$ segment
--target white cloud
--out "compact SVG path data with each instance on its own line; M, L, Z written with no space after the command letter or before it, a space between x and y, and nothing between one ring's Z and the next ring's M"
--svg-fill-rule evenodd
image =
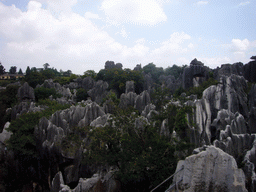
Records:
M101 5L101 11L102 9L105 13L109 21L114 24L127 23L129 23L137 25L147 25L152 26L165 21L167 20L167 17L163 11L163 10L160 4L155 0L129 0L125 1L117 0L104 0Z
M188 46L188 48L193 49L194 48L194 44L190 43Z
M46 4L47 5L47 9L51 11L52 13L56 14L60 14L61 12L70 13L72 12L72 7L77 4L77 0L60 0L62 1L58 0L36 0L39 2L43 4Z
M126 31L124 27L123 27L120 32L115 33L118 34L120 34L123 38L127 38L128 37L128 33Z
M249 48L250 44L249 40L247 39L242 40L238 39L232 39L232 43L231 46L232 46L231 48L235 51L245 51Z
M245 6L251 3L249 2L251 1L245 1L247 2L242 2L237 6Z
M64 70L71 69L74 73L81 74L88 69L101 70L106 60L112 60L118 62L125 62L124 67L132 68L145 57L146 57L150 49L141 42L136 42L134 46L130 47L125 46L117 42L104 31L100 29L87 17L83 17L77 14L72 13L62 14L55 18L50 10L42 8L42 4L38 2L32 1L28 5L28 10L23 12L14 6L6 6L0 3L0 33L1 39L5 39L6 44L1 44L1 52L0 59L5 67L14 65L25 70L27 66L34 67L40 67L47 62L53 67ZM121 31L121 35L128 36L124 28ZM93 14L85 14L90 17Z
M197 5L204 5L208 4L208 1L199 1L198 0Z
M144 44L145 43L145 39L143 38L141 38L136 41L134 42L137 44Z
M91 12L86 12L84 16L86 17L84 18L93 19L100 19L99 15Z
M256 46L256 41L250 41L247 39L242 39L244 40L238 39L232 39L230 44L226 44L222 45L225 50L228 51L226 54L230 55L231 61L232 62L236 62L240 61L244 63L247 63L252 55L256 54L255 50Z
M183 33L185 32L179 33L180 32L175 32L169 37L171 38L167 40L163 42L162 41L162 45L151 52L155 55L162 56L168 56L171 54L183 53L187 52L187 47L182 46L182 45L185 40L189 40L191 37L187 34Z

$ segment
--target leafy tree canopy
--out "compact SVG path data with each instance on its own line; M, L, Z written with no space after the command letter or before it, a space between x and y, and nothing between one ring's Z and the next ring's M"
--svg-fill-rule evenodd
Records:
M22 69L20 67L18 74L23 74Z
M11 66L10 70L9 68L9 73L12 74L16 74L17 67L15 66Z
M156 65L152 63L149 63L149 64L143 67L143 72L146 74L150 73L155 83L159 84L159 79L160 75L164 74L164 71L162 67L156 67Z
M5 69L3 65L2 65L0 61L0 75L4 74L5 73Z

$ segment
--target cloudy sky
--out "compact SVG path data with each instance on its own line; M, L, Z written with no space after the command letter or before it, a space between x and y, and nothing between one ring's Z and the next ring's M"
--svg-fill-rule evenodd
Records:
M104 67L105 61L110 60L116 63L122 63L124 68L132 69L138 64L146 65L152 61L158 67L165 68L174 64L180 65L189 64L192 59L196 58L209 67L214 68L225 63L242 62L247 63L252 55L256 55L256 0L210 0L206 1L190 0L36 0L32 1L26 0L0 0L0 60L7 72L12 65L25 71L27 66L34 67L43 67L43 63L49 63L51 67L64 70L70 69L74 74L82 74L87 70L92 69L97 72Z

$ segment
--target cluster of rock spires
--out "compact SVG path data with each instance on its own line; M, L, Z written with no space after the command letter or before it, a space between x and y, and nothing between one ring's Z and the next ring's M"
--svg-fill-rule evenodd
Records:
M256 191L256 177L255 173L256 157L256 86L253 84L248 95L248 81L255 82L256 61L252 61L245 65L239 63L223 65L213 71L214 78L219 80L218 85L213 85L204 90L202 98L198 99L194 96L188 96L185 104L194 107L192 119L195 123L194 127L189 126L190 142L197 146L193 155L178 163L173 183L170 187L170 192L176 188L181 191ZM64 103L75 103L76 93L71 93L70 89L84 88L88 93L90 99L83 101L64 110L55 112L49 119L43 117L35 129L35 136L40 157L39 164L41 168L40 173L42 179L48 178L50 191L119 191L121 187L119 182L113 178L114 169L110 167L89 167L82 164L83 147L74 142L69 144L69 151L60 145L69 134L74 132L73 128L86 126L103 127L107 124L112 112L111 103L108 99L102 106L99 105L108 94L108 82L96 81L89 76L83 79L79 78L74 82L64 86L49 80L40 86L54 89L64 97L57 102ZM153 88L153 81L150 74L145 74L145 80L144 91L138 95L134 90L134 81L126 81L126 91L120 97L119 108L126 108L131 106L137 109L143 118L137 122L137 128L141 127L142 121L150 121L153 113L158 113L151 102L150 93ZM208 79L210 69L195 59L184 71L182 81L178 81L172 76L161 76L161 82L173 92L175 87L182 85L185 89L198 86L204 81ZM21 113L44 110L44 106L36 107L34 103L35 98L33 89L25 82L19 89L18 96L20 103L11 109L12 119L18 118ZM160 134L172 137L175 133L170 133L167 127L168 122L164 120L160 129ZM12 134L5 130L10 124L6 124L4 131L0 135L0 140L3 144ZM106 68L123 68L119 64L107 63ZM84 143L88 142L86 136L81 135L80 138ZM179 105L179 102L171 103ZM238 164L243 169L238 168Z

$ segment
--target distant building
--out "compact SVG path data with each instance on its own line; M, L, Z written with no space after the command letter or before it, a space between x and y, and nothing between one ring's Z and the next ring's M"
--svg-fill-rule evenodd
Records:
M23 78L25 76L22 74L12 74L6 73L2 75L0 75L0 79L2 80L6 80L15 79Z

